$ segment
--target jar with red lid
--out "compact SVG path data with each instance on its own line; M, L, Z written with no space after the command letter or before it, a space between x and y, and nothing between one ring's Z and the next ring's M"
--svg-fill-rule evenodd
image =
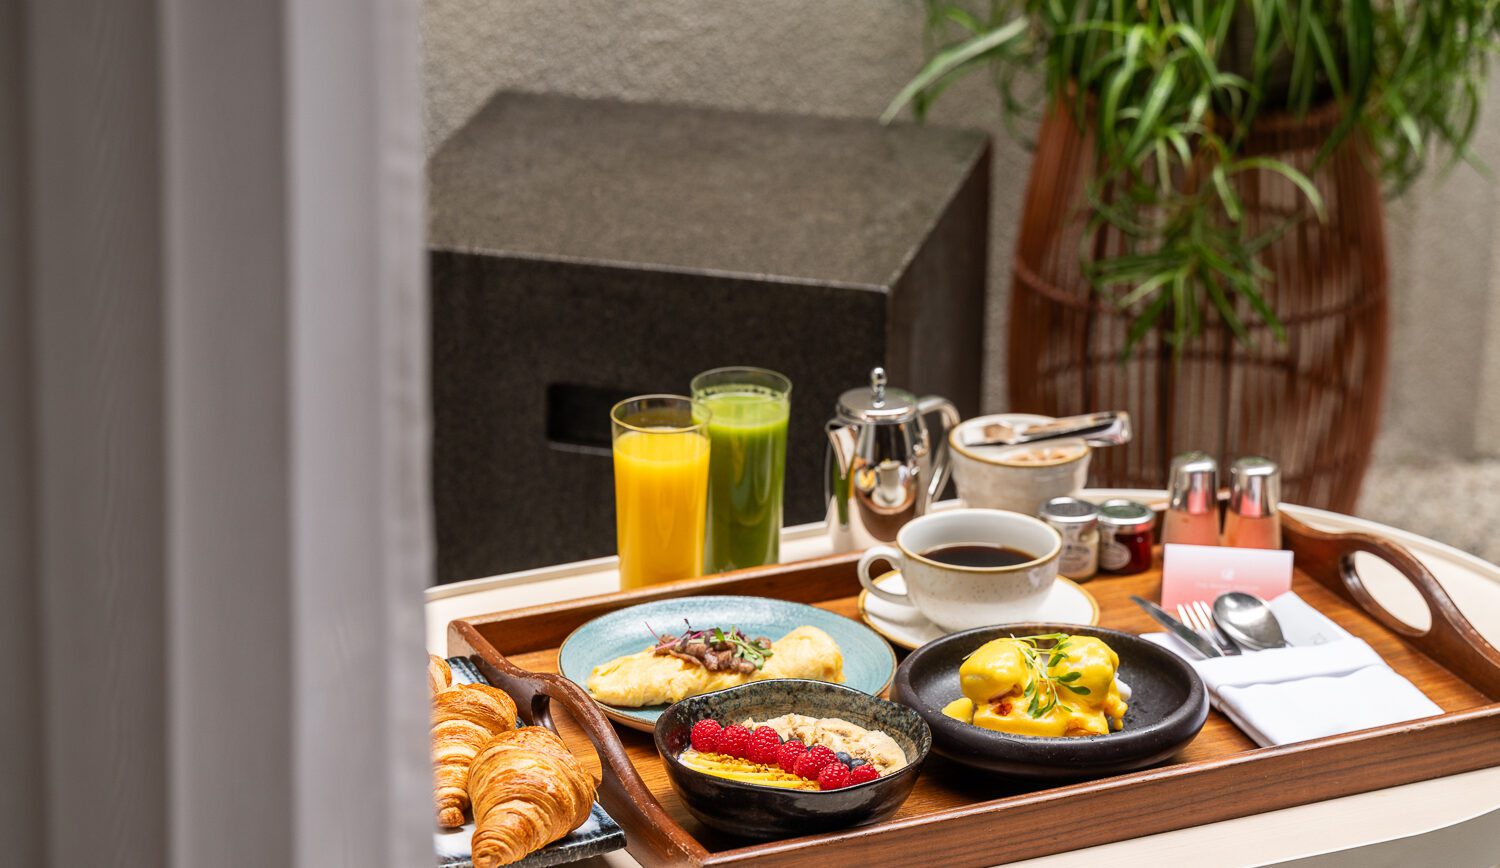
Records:
M1146 570L1153 564L1154 527L1155 516L1149 508L1137 502L1124 499L1112 499L1100 504L1098 514L1099 544L1099 568L1101 572L1117 575L1137 574Z

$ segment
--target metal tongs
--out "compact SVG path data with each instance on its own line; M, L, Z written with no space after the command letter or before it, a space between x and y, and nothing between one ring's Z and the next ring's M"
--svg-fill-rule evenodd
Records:
M979 428L973 433L981 439L964 441L963 445L972 447L1020 445L1055 439L1078 438L1095 447L1127 444L1133 438L1129 414L1124 411L1109 411L1062 418L1046 422L1018 423L993 422Z

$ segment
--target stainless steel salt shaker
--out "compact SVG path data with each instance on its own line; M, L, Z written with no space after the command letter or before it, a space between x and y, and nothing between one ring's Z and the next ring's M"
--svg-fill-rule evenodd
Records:
M1219 545L1219 518L1217 501L1218 481L1218 466L1214 458L1202 452L1187 452L1174 457L1171 467L1169 486L1170 498L1163 525L1162 543L1166 544Z

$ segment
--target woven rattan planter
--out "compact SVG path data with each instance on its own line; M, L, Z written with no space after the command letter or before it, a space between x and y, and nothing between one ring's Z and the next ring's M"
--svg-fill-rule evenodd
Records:
M1086 188L1095 171L1092 133L1078 128L1066 111L1053 111L1043 123L1028 188L1023 223L1014 259L1008 364L1011 405L1015 410L1060 416L1104 409L1127 409L1137 420L1137 439L1131 445L1098 451L1093 462L1093 485L1161 488L1173 454L1198 448L1226 461L1238 455L1262 454L1282 463L1284 500L1342 511L1353 509L1376 435L1383 387L1387 336L1387 276L1380 190L1353 138L1313 173L1315 157L1337 124L1331 107L1303 119L1272 117L1261 120L1246 145L1249 153L1277 157L1309 174L1325 199L1327 222L1303 221L1267 247L1260 260L1276 275L1266 297L1287 328L1287 341L1279 344L1265 326L1253 326L1254 349L1238 344L1210 307L1203 330L1173 367L1170 347L1157 335L1148 335L1126 362L1119 361L1132 316L1092 289L1080 270L1079 250L1108 255L1123 249L1117 231L1105 225L1087 240ZM1273 172L1253 171L1235 177L1253 232L1259 234L1305 204L1292 184Z

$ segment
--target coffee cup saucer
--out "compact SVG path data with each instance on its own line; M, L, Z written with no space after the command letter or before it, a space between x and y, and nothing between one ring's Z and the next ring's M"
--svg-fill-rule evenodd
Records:
M861 590L858 601L860 617L869 627L896 646L909 650L913 650L952 631L945 630L929 620L913 606L888 601ZM1100 611L1096 600L1086 589L1065 577L1058 577L1041 605L1019 620L1077 624L1092 626L1098 624ZM874 579L874 584L885 590L900 594L906 592L905 582L898 570L892 570Z

